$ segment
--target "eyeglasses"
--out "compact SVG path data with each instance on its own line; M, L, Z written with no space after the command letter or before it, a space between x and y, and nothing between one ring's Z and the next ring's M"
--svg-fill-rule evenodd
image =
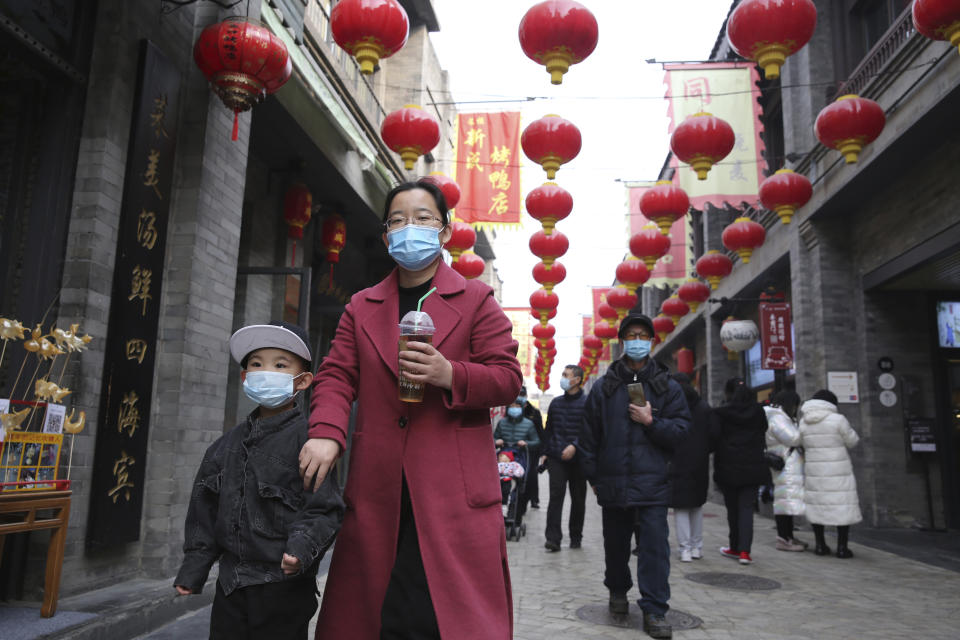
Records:
M384 224L384 227L389 231L397 230L409 225L414 225L435 228L442 228L444 224L442 220L427 212L421 212L412 217L397 215L390 216Z
M632 333L625 335L623 339L626 341L631 340L651 340L653 337L643 333Z

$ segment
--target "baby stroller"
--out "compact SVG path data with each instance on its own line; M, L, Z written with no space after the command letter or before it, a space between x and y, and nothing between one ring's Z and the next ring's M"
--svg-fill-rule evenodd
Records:
M506 453L512 455L514 462L518 463L523 470L523 474L518 477L513 475L501 475L501 485L505 496L504 509L504 520L507 540L515 539L519 541L521 537L525 536L526 528L522 521L522 515L519 508L520 498L524 493L528 468L528 454L526 448L505 447L498 451L497 455Z

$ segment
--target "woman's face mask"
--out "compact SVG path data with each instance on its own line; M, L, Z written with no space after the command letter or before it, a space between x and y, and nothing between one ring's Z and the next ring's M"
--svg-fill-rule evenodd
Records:
M399 266L409 271L419 271L427 267L441 254L441 244L439 238L440 229L411 224L387 233L388 247L388 252Z

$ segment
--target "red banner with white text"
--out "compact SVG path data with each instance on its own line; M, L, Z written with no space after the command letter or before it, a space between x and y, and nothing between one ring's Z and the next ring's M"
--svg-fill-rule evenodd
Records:
M780 369L787 370L792 368L794 359L793 351L791 325L791 310L790 303L763 303L759 304L761 339L761 369Z
M455 177L461 191L461 198L455 212L455 219L472 224L478 228L520 225L521 204L519 143L520 133L520 112L497 112L492 113L463 113L457 115L457 135Z

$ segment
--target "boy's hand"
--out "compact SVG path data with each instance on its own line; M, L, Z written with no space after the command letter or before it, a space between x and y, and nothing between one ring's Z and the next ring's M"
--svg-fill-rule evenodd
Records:
M424 383L448 390L452 388L453 369L451 363L431 344L424 342L408 342L406 350L399 352L399 366L403 370L405 378L418 383Z
M310 438L303 446L299 455L299 471L303 480L305 490L311 490L311 480L314 492L320 487L327 473L332 465L340 454L340 445L336 440L325 438Z
M301 563L297 557L284 553L282 558L281 567L284 574L291 575L299 572Z
M191 589L178 585L176 585L175 588L178 594L179 595L183 596L184 595L190 595L193 593Z

